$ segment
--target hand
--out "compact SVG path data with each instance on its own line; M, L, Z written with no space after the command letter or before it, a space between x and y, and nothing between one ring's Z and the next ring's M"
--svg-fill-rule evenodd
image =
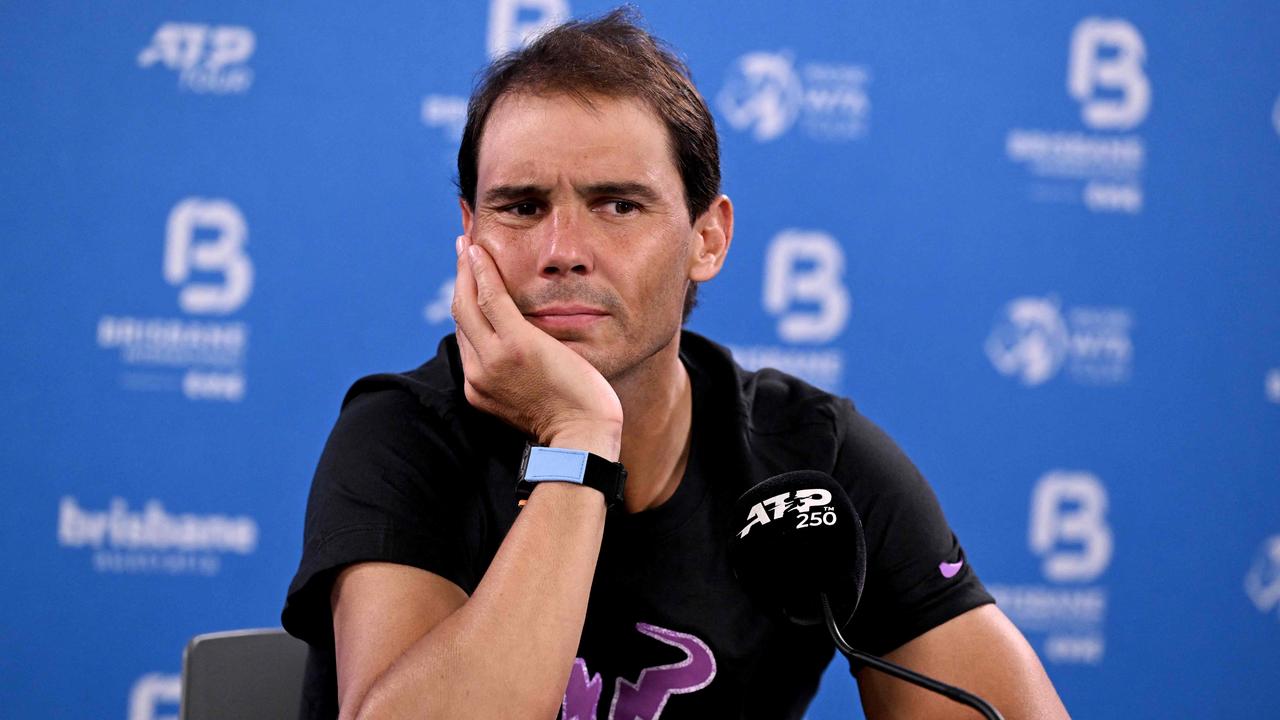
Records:
M619 399L608 381L585 359L526 320L507 291L492 256L465 235L457 238L458 262L452 313L458 327L458 338L464 373L464 392L469 403L532 435L542 444L586 450L616 462L620 448L623 415Z

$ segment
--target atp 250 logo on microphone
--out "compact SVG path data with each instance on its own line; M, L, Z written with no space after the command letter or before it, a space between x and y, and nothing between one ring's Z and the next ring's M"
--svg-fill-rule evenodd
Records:
M248 323L230 318L243 309L252 294L255 268L247 251L249 233L245 216L231 200L217 198L188 197L178 202L169 213L164 229L159 278L175 289L175 302L183 316L150 316L131 313L107 314L98 318L97 347L117 353L122 370L118 379L121 387L130 391L177 392L190 400L241 401L246 393L245 365L250 331Z
M837 524L837 516L831 504L833 499L832 492L822 488L811 488L778 494L753 505L748 512L746 523L736 535L740 538L745 538L753 527L764 525L780 520L789 512L795 517L795 529Z

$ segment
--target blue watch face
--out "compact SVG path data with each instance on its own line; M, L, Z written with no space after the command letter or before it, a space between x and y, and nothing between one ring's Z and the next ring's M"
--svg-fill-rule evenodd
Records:
M556 481L582 483L585 475L588 456L588 451L559 448L531 447L523 478L527 482Z

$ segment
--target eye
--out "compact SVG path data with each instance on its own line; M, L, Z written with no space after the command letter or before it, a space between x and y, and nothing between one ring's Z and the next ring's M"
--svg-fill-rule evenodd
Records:
M625 200L610 200L604 206L615 215L624 215L633 214L640 210L640 206L635 203Z
M521 216L532 216L537 214L539 208L536 203L529 201L525 201L509 206L508 211Z

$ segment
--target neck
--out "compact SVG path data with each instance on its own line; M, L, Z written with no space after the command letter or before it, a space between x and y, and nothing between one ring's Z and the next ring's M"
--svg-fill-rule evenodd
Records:
M683 476L688 457L692 410L692 393L688 374L679 358L679 333L668 345L625 376L611 381L622 405L624 421L620 459L628 472L624 503L628 512L636 512L658 506L673 494Z

